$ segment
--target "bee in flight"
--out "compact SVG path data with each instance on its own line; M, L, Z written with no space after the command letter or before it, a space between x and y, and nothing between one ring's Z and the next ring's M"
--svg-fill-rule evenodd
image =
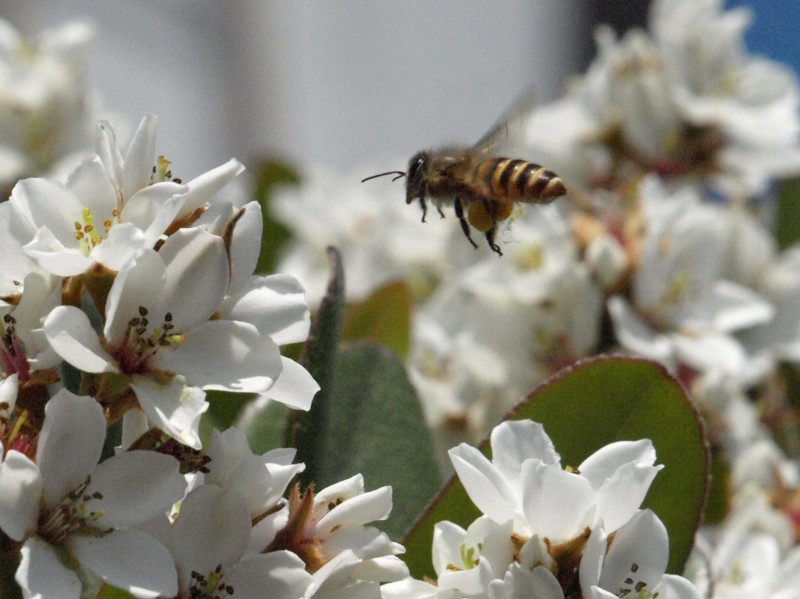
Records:
M498 223L510 218L516 202L546 204L565 194L566 189L561 178L552 171L532 162L495 156L494 149L507 138L510 119L504 118L471 148L447 148L436 151L420 151L411 158L407 171L390 171L365 178L361 182L388 175L396 175L392 180L406 177L406 203L411 204L416 198L421 202L423 223L427 213L427 200L431 200L442 218L442 206L452 204L463 232L474 248L479 247L471 235L470 225L484 234L490 248L500 256L502 252L495 240ZM516 111L513 121L517 121L528 114L529 109ZM521 126L521 122L515 122L514 126Z

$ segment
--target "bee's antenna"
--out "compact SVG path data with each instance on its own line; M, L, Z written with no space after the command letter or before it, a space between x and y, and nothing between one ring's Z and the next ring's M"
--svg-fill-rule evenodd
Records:
M394 181L403 177L407 176L405 172L399 171L390 171L370 176L361 180L362 183L368 180L388 175L397 175L391 180Z

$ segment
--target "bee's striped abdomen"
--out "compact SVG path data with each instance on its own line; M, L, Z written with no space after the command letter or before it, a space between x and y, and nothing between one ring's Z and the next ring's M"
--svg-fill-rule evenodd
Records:
M566 193L566 189L561 178L552 171L537 164L518 159L498 158L493 158L480 163L476 170L477 178L488 185L492 198L533 203L546 203Z

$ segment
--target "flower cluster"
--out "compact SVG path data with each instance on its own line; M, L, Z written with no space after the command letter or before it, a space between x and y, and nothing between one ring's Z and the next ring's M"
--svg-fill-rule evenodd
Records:
M408 571L396 555L403 549L368 523L387 518L392 508L390 487L365 493L363 477L356 476L321 490L288 486L303 467L290 448L253 455L241 430L214 431L204 445L199 426L210 390L257 394L306 411L319 387L303 366L279 354L279 345L305 340L310 327L310 310L298 281L290 276L253 274L261 247L262 219L258 202L234 202L217 195L244 167L234 159L185 183L172 175L168 160L155 154L156 118L146 115L124 153L109 122L98 124L96 153L78 164L65 180L32 178L20 180L0 209L3 231L1 384L0 443L0 527L6 544L22 555L16 578L26 597L78 597L99 583L117 586L138 597L217 597L235 592L237 597L333 597L345 592L372 596L381 582L402 579ZM113 455L104 454L104 447L117 444Z
M492 461L466 443L450 450L450 458L465 489L482 514L466 530L448 521L437 523L433 543L433 564L438 578L436 585L410 578L381 587L384 599L436 598L441 599L479 598L498 599L528 596L557 599L576 596L587 597L662 596L700 599L699 593L685 578L665 574L668 552L667 529L652 511L638 509L658 471L655 452L650 441L616 442L599 449L577 467L562 467L561 459L541 425L530 421L508 421L497 426L491 433Z

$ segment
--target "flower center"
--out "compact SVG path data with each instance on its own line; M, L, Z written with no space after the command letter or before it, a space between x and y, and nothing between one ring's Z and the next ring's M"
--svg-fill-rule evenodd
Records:
M125 337L115 356L121 371L126 374L142 374L148 371L148 362L162 348L181 343L186 339L182 333L173 332L174 326L171 313L167 311L160 326L151 328L147 308L140 306L138 310L140 315L129 320Z
M541 243L531 243L524 246L522 250L514 256L514 266L519 270L523 272L539 270L544 267L546 258L545 253L545 249Z
M225 583L221 565L218 565L214 570L204 575L194 571L191 572L191 580L189 588L189 597L192 599L218 599L224 597L228 597L234 595L234 587Z
M88 475L83 484L66 495L60 503L47 512L42 513L39 521L38 530L38 535L52 545L57 545L63 542L65 538L78 529L90 530L99 535L109 531L96 528L96 524L104 514L104 509L95 510L90 506L93 501L102 500L103 496L98 490L90 494L84 493L92 478Z
M637 573L639 569L639 565L635 562L631 564L629 576L623 581L623 585L617 590L617 596L624 597L630 597L633 599L652 599L654 596L652 592L647 589L647 582L637 579Z
M82 219L74 221L75 231L75 237L83 253L88 256L94 247L100 244L107 235L115 222L120 222L120 212L117 208L112 211L112 218L103 221L103 231L102 235L98 230L94 222L94 216L92 212L89 208L85 207L82 210Z

